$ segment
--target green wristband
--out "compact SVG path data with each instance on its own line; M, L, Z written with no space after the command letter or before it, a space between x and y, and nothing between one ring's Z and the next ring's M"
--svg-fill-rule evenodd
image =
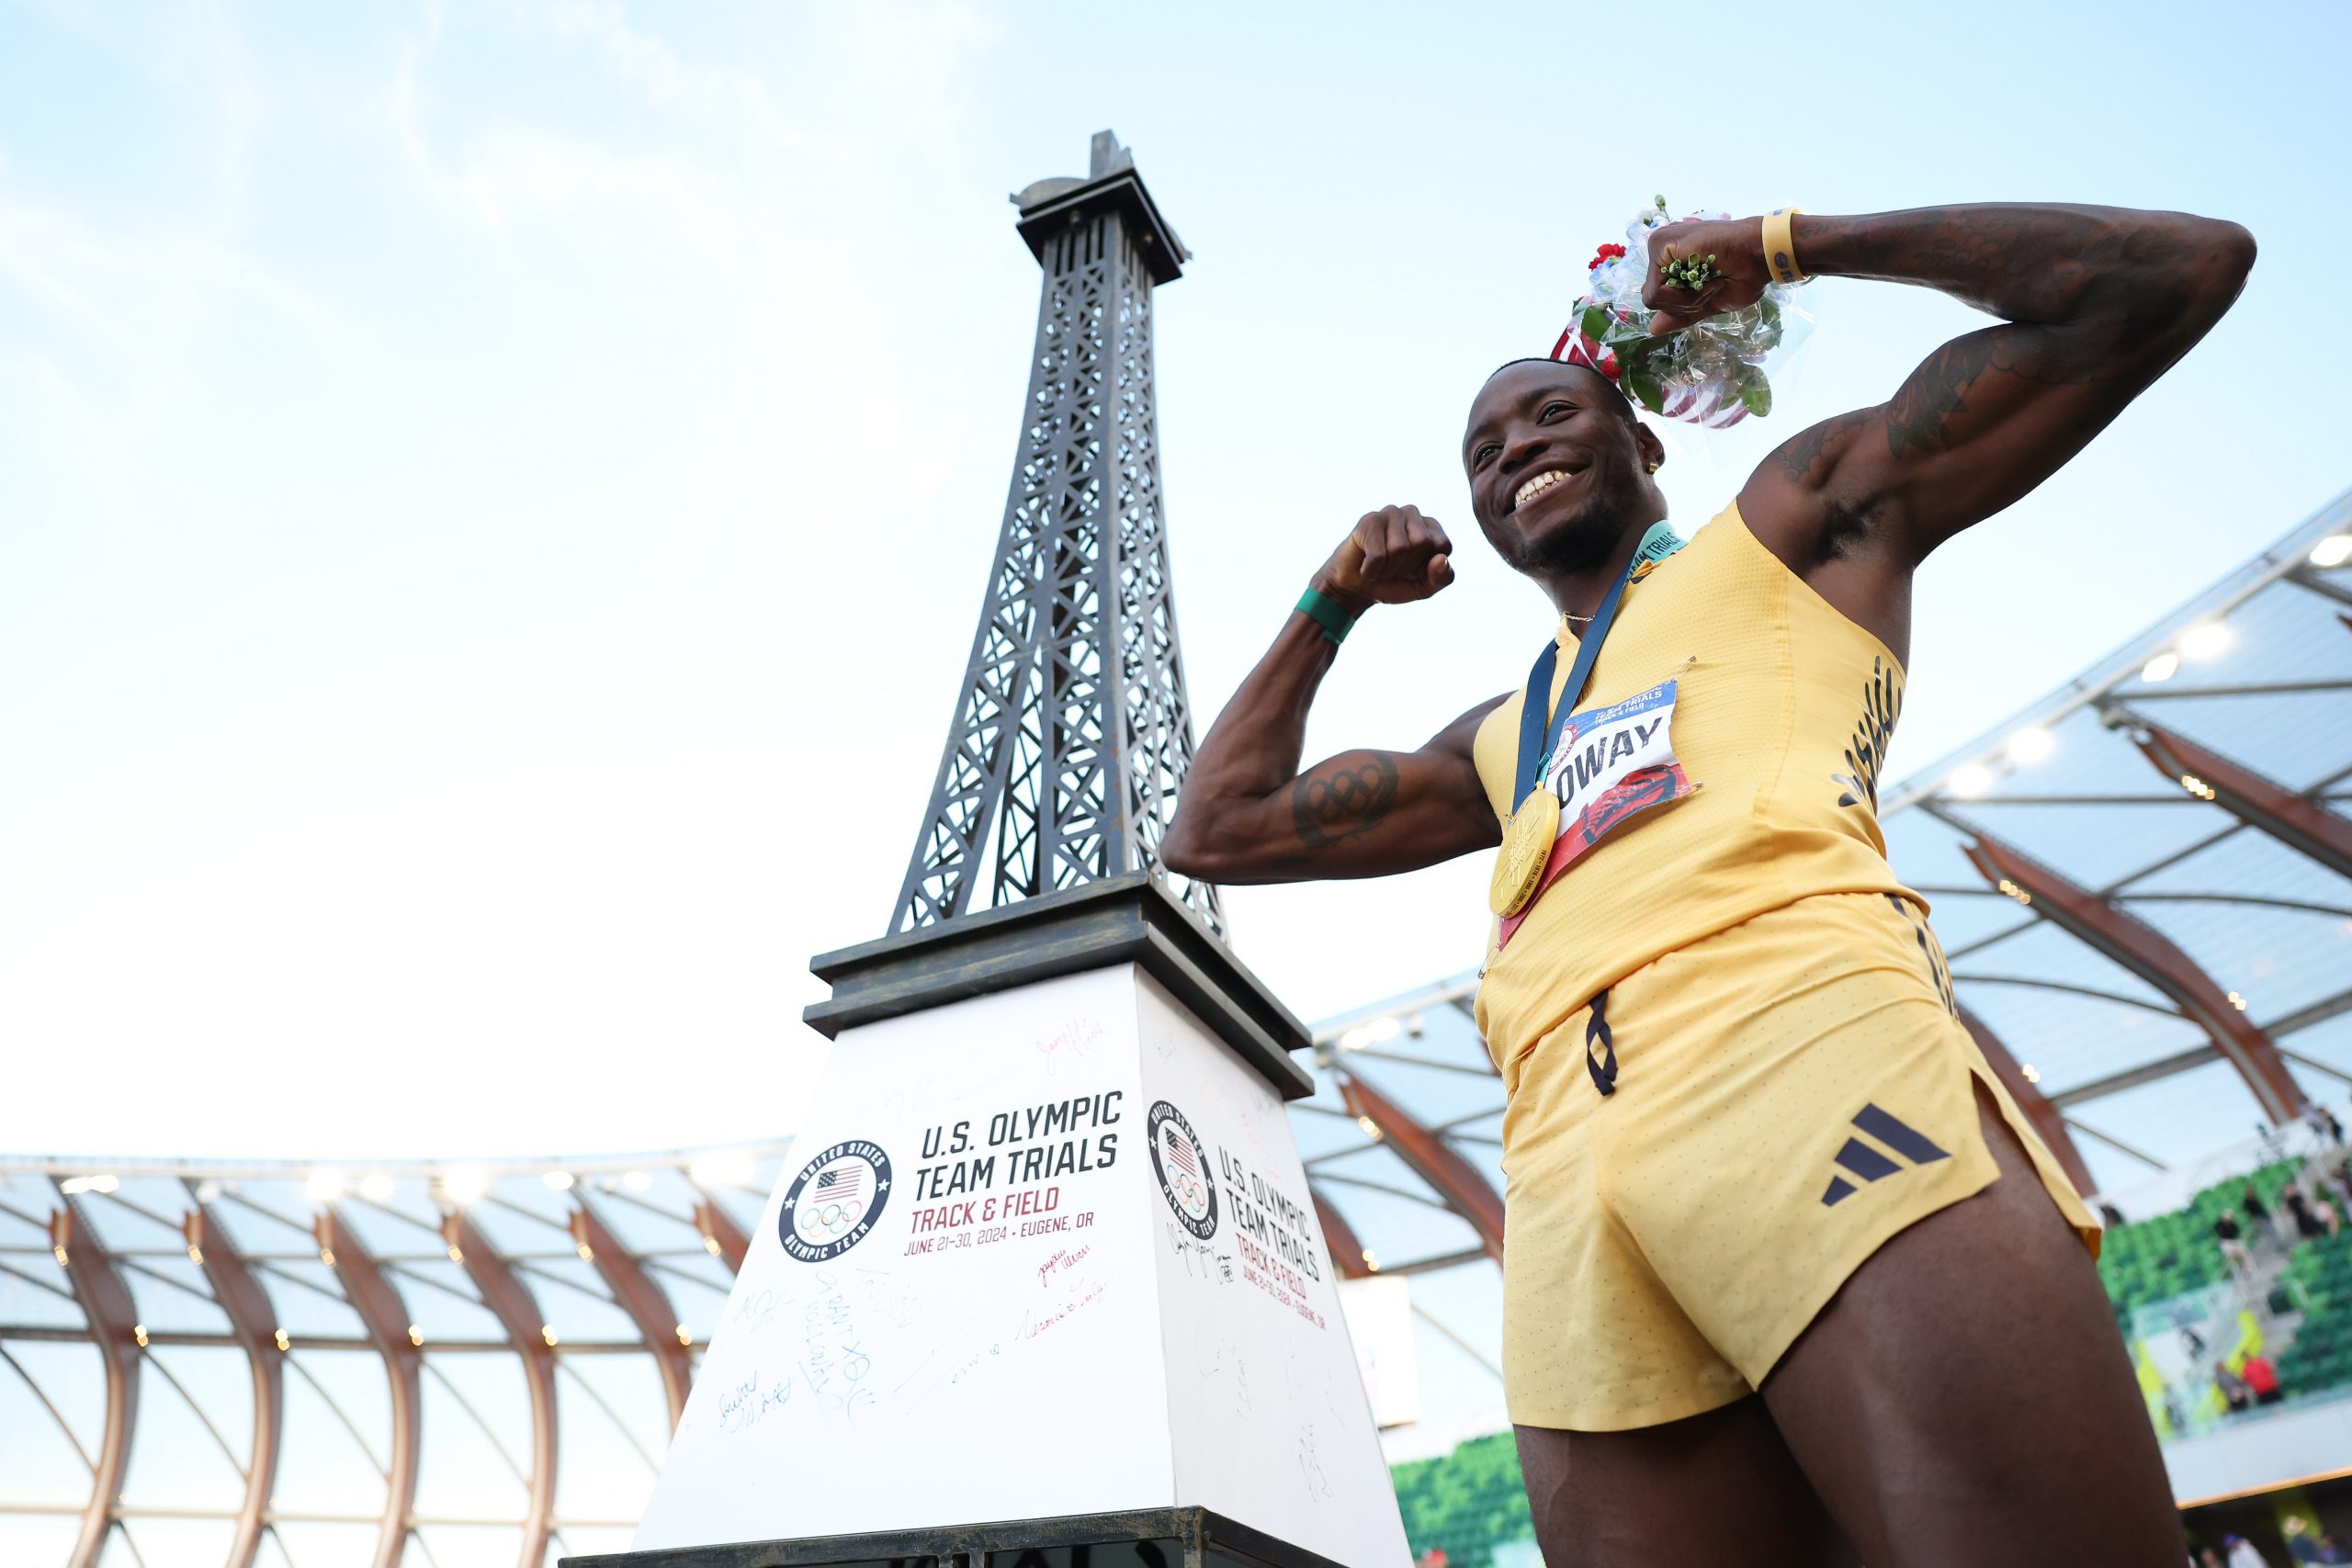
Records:
M1327 595L1310 587L1304 592L1295 608L1317 624L1326 638L1335 646L1342 644L1357 618Z

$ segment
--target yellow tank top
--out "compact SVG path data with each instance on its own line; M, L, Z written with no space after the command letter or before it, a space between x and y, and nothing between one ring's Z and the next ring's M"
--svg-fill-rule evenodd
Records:
M1478 1024L1498 1062L1521 1053L1611 984L1667 953L1759 914L1816 894L1907 891L1888 864L1875 811L1880 766L1902 701L1903 670L1883 644L1831 606L1755 538L1734 503L1678 552L1628 588L1577 712L1614 703L1669 680L1679 682L1670 740L1696 792L1618 822L1542 894L1486 971L1476 1006ZM1510 816L1524 679L1479 728L1473 749L1477 771L1498 819ZM1551 702L1557 704L1577 646L1564 623Z

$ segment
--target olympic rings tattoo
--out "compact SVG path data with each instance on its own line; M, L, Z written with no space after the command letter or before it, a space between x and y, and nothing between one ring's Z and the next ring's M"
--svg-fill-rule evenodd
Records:
M1362 763L1334 767L1322 776L1303 777L1295 784L1293 801L1295 823L1299 840L1311 847L1322 847L1374 830L1385 818L1394 804L1398 790L1398 772L1391 757L1374 752Z

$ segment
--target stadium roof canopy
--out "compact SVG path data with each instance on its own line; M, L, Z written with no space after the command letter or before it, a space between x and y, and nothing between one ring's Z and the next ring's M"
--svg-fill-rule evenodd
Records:
M2291 1119L2307 1100L2342 1101L2352 1083L2352 571L2351 493L2067 683L1899 786L1881 802L1889 854L1900 876L1929 900L1963 1016L2080 1182L2134 1213L2176 1206L2198 1185L2251 1164L2256 1131ZM1502 1090L1468 1017L1476 978L1465 974L1334 1020L1319 1032L1317 1095L1294 1108L1303 1155L1342 1269L1414 1274L1414 1303L1441 1354L1494 1391L1498 1357Z
M705 1345L712 1335L784 1150L768 1145L625 1160L357 1167L345 1174L309 1165L0 1160L0 1563L66 1567L536 1568L565 1554L626 1550Z

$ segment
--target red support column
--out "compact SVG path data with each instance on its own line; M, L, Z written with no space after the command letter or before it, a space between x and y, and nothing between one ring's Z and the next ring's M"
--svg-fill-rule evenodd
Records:
M2352 823L2260 775L2155 725L2136 725L2133 741L2157 770L2253 827L2347 877L2352 877Z
M666 1295L584 1201L573 1213L570 1225L579 1255L594 1266L639 1331L659 1369L673 1431L682 1416L694 1376L688 1341L682 1337L680 1319Z
M557 1458L554 1332L545 1322L534 1296L461 1210L445 1215L443 1235L454 1258L466 1270L489 1310L498 1318L524 1367L532 1414L532 1461L519 1568L541 1568L553 1516Z
M722 1258L732 1272L740 1273L748 1251L749 1238L729 1217L714 1199L705 1197L697 1200L695 1211L695 1223L707 1251Z
M2270 1038L2240 1010L2185 952L2136 917L2065 879L2060 874L1979 831L1964 851L1989 884L2026 893L2037 913L2147 982L2173 1000L2186 1017L2202 1028L2247 1084L2266 1116L2281 1126L2299 1117L2306 1101Z
M2013 1100L2019 1106L2079 1194L2088 1196L2097 1187L2059 1111L2036 1085L2027 1079L2014 1057L1987 1026L1968 1009L1961 1006L1958 1015Z
M94 1230L85 1223L74 1200L68 1195L51 1221L51 1246L87 1320L89 1335L101 1352L105 1377L105 1424L80 1533L66 1568L93 1568L104 1553L114 1523L135 1434L141 1358L141 1329L134 1302Z
M1349 1111L1376 1126L1408 1165L1442 1194L1453 1209L1471 1224L1486 1252L1499 1262L1504 1249L1504 1201L1480 1172L1453 1149L1362 1079L1351 1077L1339 1080L1342 1097Z
M266 1524L282 1444L284 1423L284 1354L273 1303L223 1230L210 1224L202 1204L185 1215L183 1225L189 1258L203 1270L216 1300L230 1319L232 1334L247 1356L254 1390L252 1445L246 1470L246 1494L238 1513L227 1568L252 1568Z
M342 1224L331 1210L321 1210L313 1225L322 1261L335 1270L345 1296L361 1320L370 1340L386 1367L389 1381L391 1437L387 1500L371 1568L401 1568L420 1475L422 1356L402 1300L354 1234Z
M1356 1235L1341 1214L1310 1183L1310 1196L1328 1251L1340 1278L1358 1279L1369 1277L1375 1271L1366 1263L1364 1249Z

